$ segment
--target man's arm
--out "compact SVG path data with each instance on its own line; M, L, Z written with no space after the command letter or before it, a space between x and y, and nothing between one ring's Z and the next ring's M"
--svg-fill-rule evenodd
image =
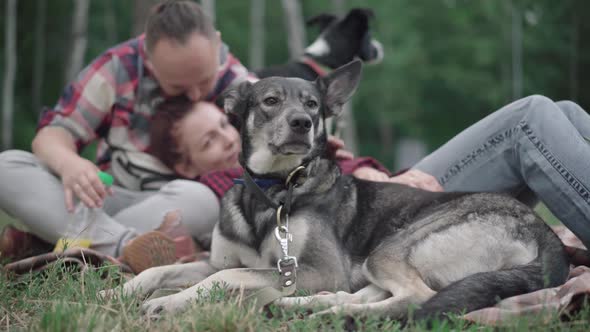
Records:
M115 101L117 92L117 82L112 79L122 67L118 58L107 52L96 59L79 74L76 80L69 84L55 107L44 111L39 124L39 130L32 143L33 153L57 175L61 178L64 189L66 208L71 212L74 208L74 196L78 198L90 208L100 207L108 192L98 177L98 168L91 162L77 155L79 150L98 136L97 127L111 125L102 121L108 116Z
M74 139L70 133L65 129L61 127L53 127L44 127L37 133L32 142L32 152L55 173L61 177L63 165L69 161L79 158Z
M61 178L64 188L66 207L69 212L74 211L74 203L73 196L75 195L89 207L98 207L102 206L102 201L107 196L107 191L97 176L99 170L95 164L79 156L77 150L74 139L70 133L64 128L49 126L41 129L35 137L32 143L32 147L33 153L55 173Z

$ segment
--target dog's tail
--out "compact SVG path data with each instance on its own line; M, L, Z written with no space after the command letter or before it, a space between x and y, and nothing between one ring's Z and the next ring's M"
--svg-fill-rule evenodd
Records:
M561 242L552 232L546 235L545 241L540 241L539 256L529 263L501 270L477 273L455 282L441 290L434 296L419 307L412 315L414 321L439 319L445 319L445 314L467 312L495 305L501 299L534 291L539 289L561 285L567 278L569 271L569 262Z

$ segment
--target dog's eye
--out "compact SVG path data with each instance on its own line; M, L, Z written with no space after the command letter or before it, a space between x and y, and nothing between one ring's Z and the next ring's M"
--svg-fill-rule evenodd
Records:
M278 99L275 97L268 97L263 100L264 104L268 106L272 106L278 103Z
M316 108L318 106L317 102L313 100L310 100L305 103L305 105L309 108Z

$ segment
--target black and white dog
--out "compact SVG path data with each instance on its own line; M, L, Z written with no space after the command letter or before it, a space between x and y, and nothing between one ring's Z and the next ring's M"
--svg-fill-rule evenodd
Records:
M355 59L360 59L366 64L380 63L384 55L382 44L371 36L369 21L374 17L372 10L364 8L351 9L342 19L330 14L321 14L308 19L306 23L309 26L319 26L320 34L314 42L306 48L303 56L299 59L285 64L268 67L254 71L259 78L264 78L273 76L290 77L298 77L308 80L312 80L348 63Z
M314 308L319 304L330 307L320 313L372 314L405 319L410 305L422 306L414 313L417 318L429 317L443 313L469 311L492 305L499 299L562 284L568 276L569 264L561 241L534 211L511 197L489 193L461 193L429 192L398 184L367 181L342 175L334 161L326 157L325 117L336 116L355 90L360 78L361 62L355 61L314 82L296 78L270 77L253 84L244 82L225 96L225 110L238 118L243 147L240 160L246 171L243 185L235 185L223 198L221 217L213 233L210 260L190 264L165 266L148 269L123 285L122 293L149 293L159 288L179 287L192 283L192 287L173 295L152 299L144 303L143 308L149 315L183 310L201 296L207 296L211 288L220 283L233 290L252 291L274 286L287 294L296 289L338 292L301 297L280 297L273 302L281 306L300 306ZM120 294L117 289L101 293L110 296Z

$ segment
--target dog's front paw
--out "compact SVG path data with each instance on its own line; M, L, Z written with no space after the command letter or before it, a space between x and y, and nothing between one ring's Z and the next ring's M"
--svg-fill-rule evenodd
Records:
M165 314L171 314L178 313L184 310L188 304L188 300L181 296L175 295L170 295L149 300L144 303L141 310L142 314L150 318L157 318Z
M132 296L136 292L139 296L143 295L138 289L134 288L132 284L127 283L115 288L102 290L97 293L97 297L102 300L107 300L116 299L120 297Z
M107 290L102 290L98 292L97 297L102 300L107 300L116 298L116 293L117 295L116 289L105 289Z

